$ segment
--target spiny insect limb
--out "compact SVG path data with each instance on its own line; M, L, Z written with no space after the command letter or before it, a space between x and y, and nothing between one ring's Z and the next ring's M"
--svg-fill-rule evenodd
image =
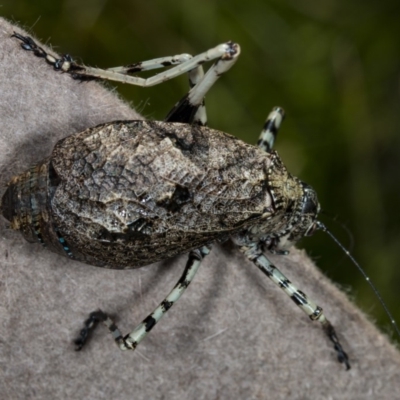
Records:
M307 314L312 321L319 321L328 337L332 342L337 353L338 361L346 366L346 371L351 368L348 357L341 344L332 325L323 313L322 308L318 306L311 300L307 298L306 294L296 288L290 281L278 268L274 266L262 252L258 245L254 245L242 246L240 249L261 271L286 293L294 302L298 306Z
M71 57L67 54L63 55L61 58L57 58L47 53L42 47L38 46L32 38L28 36L23 36L15 32L10 36L16 38L22 41L21 46L24 50L32 51L35 56L42 58L44 58L46 62L53 66L55 70L59 70L70 73L74 76L74 72L85 68L74 63Z
M147 335L150 331L182 295L192 281L204 257L210 253L211 246L204 246L199 249L194 250L190 252L184 272L175 286L168 295L153 312L149 315L131 332L124 336L111 318L107 314L100 310L91 313L89 317L84 323L84 327L81 331L79 337L75 340L76 350L80 351L85 344L90 333L96 326L98 322L102 322L108 329L112 335L115 342L121 350L134 350L138 345Z
M74 63L70 56L66 55L59 59L49 54L42 48L36 44L32 38L15 33L11 36L22 41L22 48L32 52L37 56L43 58L56 69L71 73L73 78L84 80L99 79L115 81L145 87L153 86L174 78L185 73L189 73L189 83L191 90L172 109L164 121L173 122L193 123L203 126L207 124L207 119L204 102L205 95L222 74L229 70L236 61L240 53L240 46L236 43L230 41L219 45L194 57L189 54L184 54L154 59L133 64L127 66L104 69L80 66ZM148 78L143 78L129 75L137 72L168 67L172 66L171 68ZM213 60L217 60L204 75L202 64Z
M232 42L228 42L219 45L205 52L193 57L186 55L174 56L177 60L176 65L170 69L147 78L143 78L135 76L130 76L131 71L138 72L138 67L136 66L129 69L119 67L106 69L79 66L73 63L68 63L69 55L65 60L61 59L62 62L60 68L66 72L72 72L79 69L78 78L87 77L108 80L145 87L153 86L174 78L196 68L204 63L217 59L230 63L232 59L235 59L240 52L240 48L238 44ZM45 58L50 64L59 66L59 59L48 54L29 37L14 33L12 36L22 41L22 48L26 50L33 51L36 56ZM164 66L172 65L166 62ZM170 60L171 56L166 58ZM148 63L152 63L151 59ZM136 63L139 65L143 63Z

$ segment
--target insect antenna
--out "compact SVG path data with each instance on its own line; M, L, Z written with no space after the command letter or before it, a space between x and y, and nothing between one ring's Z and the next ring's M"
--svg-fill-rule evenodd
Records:
M346 224L339 220L337 215L322 209L319 214L322 214L326 216L332 221L340 226L346 233L350 242L347 246L347 247L351 252L354 247L355 242L353 233L350 229Z
M400 330L396 322L383 299L380 293L360 265L351 254L331 232L327 228L322 222L316 220L316 228L328 234L331 238L344 252L357 268L362 275L368 283L372 289L382 306L385 312L389 318L392 325L398 336L400 337Z

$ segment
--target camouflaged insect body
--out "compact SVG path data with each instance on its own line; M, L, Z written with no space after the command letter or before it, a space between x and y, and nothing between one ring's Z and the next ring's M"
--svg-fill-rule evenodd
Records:
M3 212L13 228L21 230L27 240L41 242L56 252L89 264L110 268L135 268L177 255L213 242L231 237L242 245L261 238L267 246L273 246L276 239L293 235L298 225L302 237L315 217L316 209L311 209L312 213L300 216L304 194L303 184L288 173L275 152L267 153L222 132L200 126L152 121L124 121L104 124L70 136L59 141L48 159L21 175L13 178L3 199Z
M56 70L68 73L75 79L103 79L143 86L151 86L188 72L190 90L172 108L163 122L149 121L113 121L70 136L57 143L50 157L19 176L12 179L2 200L1 210L13 229L20 230L29 241L37 241L70 258L106 268L135 268L187 252L188 258L182 276L162 302L127 335L123 334L110 316L102 310L92 311L75 341L76 349L81 350L95 326L102 321L120 350L134 350L187 289L204 259L211 251L211 243L231 238L245 256L276 285L313 321L319 321L326 335L334 346L338 360L350 369L349 359L341 344L333 326L325 316L322 309L293 284L267 257L268 252L287 253L286 249L295 241L319 229L330 233L317 217L320 208L314 189L288 173L273 148L278 130L284 117L284 110L276 106L266 119L256 147L248 145L227 134L207 128L207 119L204 97L220 76L231 68L240 54L240 46L230 40L196 56L184 54L159 58L134 64L136 72L172 66L167 70L148 78L132 76L132 65L104 70L78 65L68 56L58 58L48 53L31 38L15 33L11 36L19 40L22 48L45 60ZM204 74L203 63L213 60L213 64Z

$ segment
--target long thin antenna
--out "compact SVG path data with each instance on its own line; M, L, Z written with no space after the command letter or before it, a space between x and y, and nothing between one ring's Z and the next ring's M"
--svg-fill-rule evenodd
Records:
M400 337L400 330L396 322L385 303L380 293L368 276L359 264L351 254L327 228L322 222L316 220L316 225L317 229L321 230L327 233L340 248L341 248L354 264L368 283L374 292L376 296L380 302L383 308L390 320L398 336Z

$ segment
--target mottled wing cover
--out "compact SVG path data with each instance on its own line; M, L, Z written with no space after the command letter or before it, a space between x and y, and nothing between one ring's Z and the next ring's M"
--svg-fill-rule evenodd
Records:
M133 268L164 259L228 236L248 226L272 204L267 188L267 169L270 164L270 156L257 148L246 144L227 134L208 128L177 123L168 123L152 121L123 121L104 124L68 137L57 143L50 161L61 181L51 201L54 223L60 233L67 241L77 259L96 265L112 268Z

